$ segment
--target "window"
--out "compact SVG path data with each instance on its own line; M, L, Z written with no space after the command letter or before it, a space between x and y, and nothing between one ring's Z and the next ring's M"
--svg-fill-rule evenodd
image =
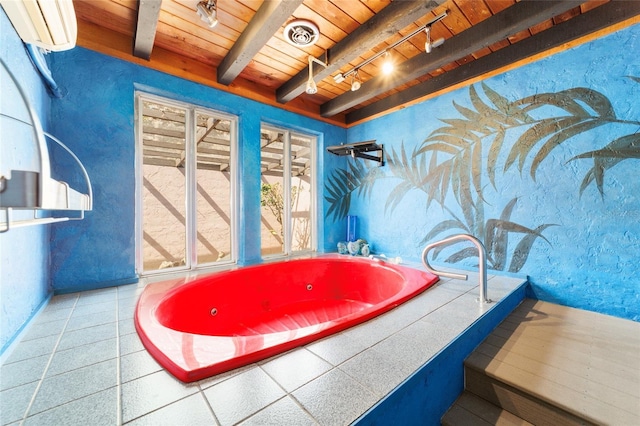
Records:
M137 196L137 270L142 274L184 269L192 269L235 261L235 222L234 218L236 122L235 118L213 111L148 95L136 94L138 149Z
M261 132L261 256L280 255L288 255L313 250L315 246L315 206L314 197L315 191L313 162L315 155L316 138L298 133L263 125Z

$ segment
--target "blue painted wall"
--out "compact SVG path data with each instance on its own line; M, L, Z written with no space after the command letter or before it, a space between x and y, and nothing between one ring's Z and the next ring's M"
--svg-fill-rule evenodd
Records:
M640 321L640 280L637 266L640 261L640 65L640 24L478 83L349 129L349 142L373 139L384 145L390 164L361 176L361 184L352 193L348 213L360 216L360 236L370 241L376 251L417 261L425 244L459 232L470 232L484 241L495 269L529 274L534 295L540 299ZM453 263L470 267L477 263L476 257L468 257L463 245L450 248L439 254L433 264ZM335 185L337 175L328 171L324 184ZM505 128L501 141L499 127ZM329 219L344 222L332 215Z
M32 227L16 228L0 235L0 355L4 352L14 337L47 299L50 293L48 268L48 250L49 228L45 225ZM14 30L3 9L0 8L0 56L18 80L46 130L49 105L49 99L46 90L26 53L24 46ZM2 155L15 149L23 154L23 160L29 164L29 159L37 158L33 142L27 138L17 140L2 140ZM10 110L16 109L19 102L16 98L9 99L7 86L12 84L3 75L3 80L0 84L3 106ZM15 124L3 118L0 125L5 127L3 133ZM4 165L8 158L3 158L0 162Z
M134 91L139 90L236 115L239 119L240 209L242 216L240 223L239 264L250 264L260 261L260 200L260 122L266 122L318 135L321 168L325 161L324 144L336 144L346 140L346 130L276 108L81 48L56 54L50 64L55 79L68 93L65 98L52 101L51 119L52 131L73 150L85 166L92 180L94 193L94 210L88 213L83 221L72 224L60 224L52 226L51 271L54 290L59 293L115 285L136 280L134 225L135 174ZM332 235L339 224L330 224L328 230L320 220L318 245L321 251L325 248L325 233ZM321 193L318 198L320 209L326 209Z

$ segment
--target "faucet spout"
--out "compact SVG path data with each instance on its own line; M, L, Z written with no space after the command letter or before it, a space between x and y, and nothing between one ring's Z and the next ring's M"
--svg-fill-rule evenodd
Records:
M401 257L397 256L398 257L388 258L386 255L382 254L372 254L368 256L370 260L378 261L383 262L381 261L388 262L394 264L400 264L402 261Z
M480 303L489 303L493 302L487 297L487 257L485 248L481 241L469 234L458 234L430 244L426 246L422 253L422 262L424 266L428 271L437 275L458 279L467 280L469 275L436 270L429 264L428 257L429 252L436 247L449 245L461 241L470 241L475 245L478 251L479 261L479 289L480 293L479 298Z

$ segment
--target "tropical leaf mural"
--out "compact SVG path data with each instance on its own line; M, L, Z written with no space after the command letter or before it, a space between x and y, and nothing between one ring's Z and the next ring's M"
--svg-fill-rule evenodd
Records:
M326 216L329 217L333 216L334 220L344 218L348 213L351 201L351 196L354 191L357 191L357 195L365 196L369 196L374 183L377 178L385 174L377 167L368 168L364 166L363 162L354 161L348 163L348 169L336 169L325 183L325 188L327 195L325 197L330 206Z
M588 171L583 180L580 189L581 196L588 185L595 181L600 194L604 196L603 184L605 171L611 168L622 160L632 158L640 159L640 133L635 133L615 139L602 149L584 153L574 157L568 161L586 158L593 158L594 166Z
M579 188L580 196L593 183L603 198L605 173L622 161L640 158L640 121L619 120L609 99L601 93L592 89L579 87L551 93L541 93L511 101L484 83L469 87L470 108L453 102L459 117L440 119L443 125L430 133L410 154L402 142L398 151L393 149L388 154L389 176L376 168L368 169L356 161L349 164L349 169L337 169L329 178L325 186L330 207L327 214L337 219L347 216L353 191L365 196L370 194L376 179L383 177L399 179L398 183L388 195L384 210L390 215L410 190L419 190L425 194L427 210L435 201L450 217L436 225L426 234L421 243L463 232L473 234L484 242L491 269L517 272L523 267L535 242L541 240L550 243L542 233L555 224L528 226L514 222L511 217L519 198L513 198L503 208L499 218L485 218L487 184L499 192L497 176L515 167L522 173L527 172L535 182L538 170L554 149L578 135L606 125L626 126L634 132L602 143L603 148L576 155L567 162L590 159L594 162L583 178ZM449 255L444 261L454 263L477 255L475 248L466 248ZM461 213L457 214L445 200L452 195ZM431 253L437 258L445 248L439 247ZM636 83L640 83L640 77L627 77Z

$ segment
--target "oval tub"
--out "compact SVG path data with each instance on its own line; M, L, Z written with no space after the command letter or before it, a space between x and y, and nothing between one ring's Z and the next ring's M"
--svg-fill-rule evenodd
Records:
M207 377L266 358L361 323L393 308L428 288L438 280L437 276L416 269L359 258L336 255L329 255L312 258L258 265L204 276L191 280L185 279L166 281L148 285L140 296L135 313L136 330L149 353L167 370L182 381L189 382Z

